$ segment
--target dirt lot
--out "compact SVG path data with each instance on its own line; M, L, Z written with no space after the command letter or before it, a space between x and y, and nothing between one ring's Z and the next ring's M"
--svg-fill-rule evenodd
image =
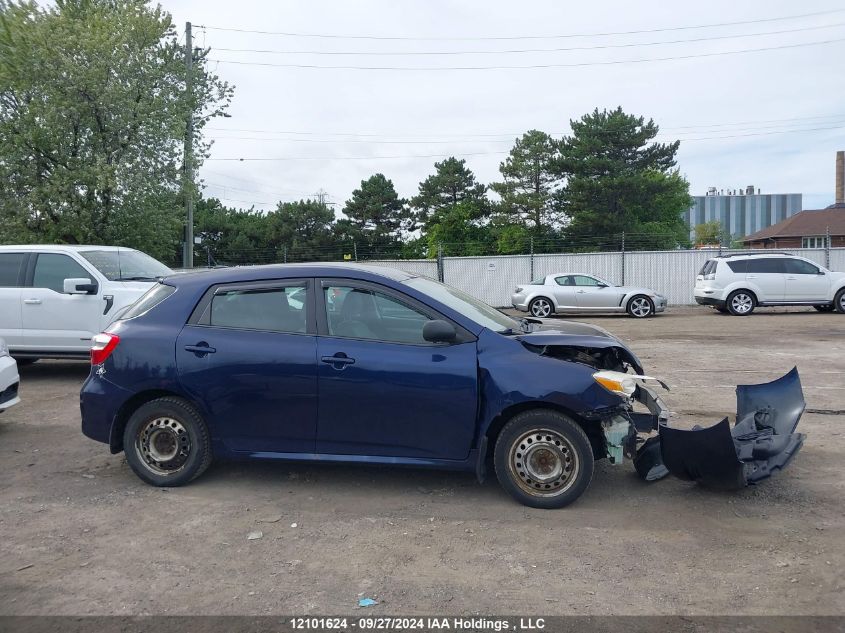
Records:
M77 394L89 367L74 362L41 362L22 369L22 403L0 416L0 614L302 614L351 613L362 595L380 601L368 614L544 613L555 614L845 614L845 474L845 316L802 310L763 311L748 318L726 317L704 309L679 309L643 322L619 316L588 319L620 335L641 357L649 373L663 378L673 387L667 401L677 413L714 422L733 410L736 383L768 381L799 365L809 409L799 426L809 435L801 453L786 471L759 486L734 493L715 493L672 478L650 485L639 481L629 464L617 468L602 461L588 493L572 507L556 512L518 506L491 480L480 486L467 474L341 466L258 463L217 463L200 479L184 489L159 490L141 484L121 457L80 435ZM246 540L255 529L263 532L262 539Z

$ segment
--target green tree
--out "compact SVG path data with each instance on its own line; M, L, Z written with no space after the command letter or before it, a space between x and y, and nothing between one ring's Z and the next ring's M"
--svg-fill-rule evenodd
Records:
M370 254L376 254L399 247L407 232L415 227L405 200L399 197L392 182L382 174L378 173L361 182L361 187L353 191L352 196L345 204L343 211L346 218L337 222L336 234L356 241L359 249L365 249Z
M209 252L212 258L212 263L225 264L244 264L269 263L280 261L275 244L269 239L270 229L266 214L253 208L245 210L227 207L215 198L199 200L195 207L195 236L200 238L197 261L203 261Z
M280 202L275 210L267 215L267 222L272 242L288 252L291 257L297 259L323 260L337 258L342 248L334 248L332 225L334 218L334 212L330 207L320 201L308 199L295 202Z
M713 220L694 226L694 235L695 245L712 245L721 243L725 243L724 240L725 233L721 227L721 223L717 220Z
M681 217L681 212L690 207L689 184L676 168L675 158L680 141L664 144L653 142L660 129L653 121L627 114L618 108L611 111L595 111L571 123L572 135L563 139L558 170L561 177L567 177L567 183L558 196L570 221L565 234L575 239L590 239L625 232L632 237L625 242L632 248L671 248L688 241L688 230Z
M181 186L183 156L182 147L188 112L195 112L197 163L208 149L199 136L206 121L224 112L233 89L206 70L205 51L197 51L192 94L187 94L184 55L169 14L140 0L59 0L52 6L41 8L34 2L0 0L0 236L3 240L132 245L159 257L169 258L178 250L183 220Z
M556 168L559 161L559 143L545 132L531 130L517 140L509 155L499 168L503 178L502 182L494 183L490 186L501 198L497 211L503 224L516 224L529 228L531 237L547 238L555 234L563 218L554 195L562 180Z

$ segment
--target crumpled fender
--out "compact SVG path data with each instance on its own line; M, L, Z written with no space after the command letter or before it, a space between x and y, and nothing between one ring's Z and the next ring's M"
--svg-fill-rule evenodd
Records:
M737 387L737 423L732 429L727 418L710 427L687 430L674 428L665 423L659 425L660 450L663 462L668 472L682 479L695 481L718 488L738 488L759 482L786 466L802 447L805 435L794 431L805 408L805 402L797 367L773 382L755 385L741 385Z

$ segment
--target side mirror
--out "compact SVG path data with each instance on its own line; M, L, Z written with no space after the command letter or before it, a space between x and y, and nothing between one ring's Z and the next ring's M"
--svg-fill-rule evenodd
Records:
M63 292L66 294L96 294L98 288L97 284L92 282L90 278L69 278L63 280Z
M425 323L422 331L423 339L429 342L438 343L452 343L457 337L457 332L454 326L450 323L444 320L430 320Z
M608 287L607 285L602 283L598 283L597 286L599 288L604 288Z

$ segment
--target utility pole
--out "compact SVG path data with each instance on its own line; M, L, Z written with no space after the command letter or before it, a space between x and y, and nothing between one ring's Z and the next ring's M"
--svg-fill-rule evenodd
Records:
M193 61L192 26L190 22L186 22L185 56L186 76L186 93L191 106L187 116L184 146L184 168L183 191L185 198L186 220L185 241L183 253L183 268L193 268L194 233L193 228L193 189L194 185L193 170L193 112L192 73Z
M326 206L328 194L325 190L321 189L314 194L318 201L321 206Z

